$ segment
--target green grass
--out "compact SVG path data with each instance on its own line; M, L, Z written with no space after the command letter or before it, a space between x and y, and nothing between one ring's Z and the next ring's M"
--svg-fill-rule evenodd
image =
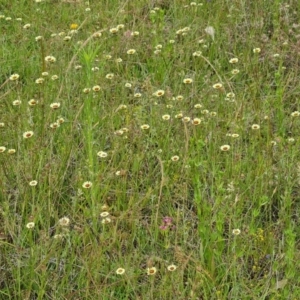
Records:
M229 299L300 299L300 285L298 280L300 252L299 207L300 160L299 93L299 7L298 2L260 1L205 1L194 4L184 1L106 1L46 1L39 3L32 1L4 1L0 6L1 41L0 46L0 217L0 299L210 299L222 300ZM34 132L30 138L22 137L27 130ZM55 62L44 61L46 56L54 56ZM115 273L120 268L125 269L124 275ZM61 103L57 109L51 108L52 103ZM160 98L153 93L163 89ZM11 80L14 73L19 75L18 80ZM44 78L42 83L35 83L38 78ZM93 185L85 189L86 181ZM174 272L167 268L176 265ZM110 29L119 27L113 34Z

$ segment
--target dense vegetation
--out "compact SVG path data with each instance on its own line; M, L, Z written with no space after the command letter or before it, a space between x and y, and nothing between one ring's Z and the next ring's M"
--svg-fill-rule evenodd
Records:
M96 1L64 0L4 1L0 5L0 261L0 299L163 299L219 299L300 299L299 271L300 241L300 159L299 55L300 43L299 1L214 1L192 2L177 0L137 1Z

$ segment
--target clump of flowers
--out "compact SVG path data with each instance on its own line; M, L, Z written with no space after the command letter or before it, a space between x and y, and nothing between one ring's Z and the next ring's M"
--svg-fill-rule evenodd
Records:
M175 225L173 223L173 219L171 217L167 216L165 217L164 217L162 221L162 225L159 228L164 231L169 230L167 229L171 230L175 229Z

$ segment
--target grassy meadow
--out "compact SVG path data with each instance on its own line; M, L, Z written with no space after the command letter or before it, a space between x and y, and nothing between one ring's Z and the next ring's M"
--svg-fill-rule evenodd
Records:
M122 300L205 300L300 299L299 273L300 269L300 88L299 84L300 68L300 5L298 1L257 1L235 0L191 2L183 0L132 1L30 0L11 1L3 0L0 4L0 193L0 299L43 300L85 299Z

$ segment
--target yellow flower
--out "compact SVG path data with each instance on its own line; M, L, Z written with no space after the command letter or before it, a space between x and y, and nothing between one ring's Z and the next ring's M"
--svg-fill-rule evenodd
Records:
M78 28L78 24L74 23L73 22L70 26L71 31L72 30L76 30Z

